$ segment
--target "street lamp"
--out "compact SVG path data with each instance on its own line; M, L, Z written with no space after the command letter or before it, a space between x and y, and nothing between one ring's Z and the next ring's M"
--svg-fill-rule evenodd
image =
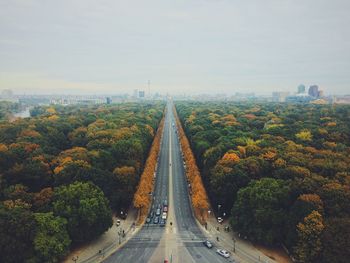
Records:
M232 238L233 240L233 251L235 254L235 245L236 241L234 237Z

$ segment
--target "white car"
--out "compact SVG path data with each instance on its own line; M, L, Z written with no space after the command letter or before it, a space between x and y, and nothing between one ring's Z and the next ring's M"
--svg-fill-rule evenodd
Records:
M162 219L166 220L167 218L167 213L165 212L163 212L162 217Z
M229 258L230 257L230 253L227 251L223 249L217 249L216 252L220 255L226 258Z
M222 224L221 223L223 222L223 218L219 217L217 219L218 223Z

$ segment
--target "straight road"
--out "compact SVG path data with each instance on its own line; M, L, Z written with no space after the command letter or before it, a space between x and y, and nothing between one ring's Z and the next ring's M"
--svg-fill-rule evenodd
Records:
M165 228L157 224L145 224L139 232L133 237L120 249L104 261L109 263L116 262L154 262L163 263L164 259L168 259L170 263L190 263L194 262L203 263L230 262L230 260L225 259L218 255L215 248L209 249L205 247L202 243L206 238L194 218L188 192L187 180L184 169L180 145L177 134L174 116L172 109L173 105L170 101L167 106L167 115L166 115L157 173L152 212L167 199L169 206L168 220Z

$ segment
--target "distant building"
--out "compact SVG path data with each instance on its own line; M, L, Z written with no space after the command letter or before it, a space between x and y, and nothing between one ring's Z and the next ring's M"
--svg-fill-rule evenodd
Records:
M111 104L112 102L112 101L111 97L106 97L106 104Z
M137 89L135 89L133 93L133 97L136 98L138 98L138 94L139 94Z
M324 91L323 90L319 90L318 95L319 99L320 98L324 97Z
M272 100L275 102L285 102L286 100L286 98L289 94L289 92L273 92L272 95Z
M318 91L319 87L316 85L311 85L309 88L308 93L311 97L318 98L319 94L319 89Z
M300 93L302 94L298 94L294 96L290 96L286 97L286 102L297 103L307 103L313 100L314 98L309 95L305 93Z
M139 91L139 92L138 95L139 93L139 98L145 98L145 91Z
M305 88L306 90L305 85L301 84L298 86L298 93L297 91L298 94L305 93Z

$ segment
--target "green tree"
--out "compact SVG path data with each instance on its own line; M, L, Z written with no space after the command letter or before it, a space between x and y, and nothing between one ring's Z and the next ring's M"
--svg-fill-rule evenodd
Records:
M34 240L34 247L37 257L40 262L57 262L68 252L71 241L68 234L66 227L67 223L66 219L59 217L55 217L52 212L47 213L38 213L34 214L37 225L37 229Z
M345 263L349 262L350 254L350 218L333 218L326 221L326 227L322 235L322 243L323 247L320 258L320 261L326 263L332 262Z
M36 229L36 225L33 213L28 210L24 208L19 207L15 207L11 209L0 207L0 253L1 257L0 261L10 263L24 262L32 258L34 254L33 247L32 243L34 239Z
M232 210L231 224L235 230L247 236L251 239L257 241L267 244L274 244L282 241L284 236L287 213L287 208L289 204L289 186L283 181L270 178L265 178L251 182L248 186L239 190L237 195L237 199Z
M67 228L72 241L77 243L90 240L98 236L104 232L110 227L112 226L112 213L108 201L101 190L92 183L75 182L67 186L62 186L55 189L53 206L54 214L67 219L68 223Z

